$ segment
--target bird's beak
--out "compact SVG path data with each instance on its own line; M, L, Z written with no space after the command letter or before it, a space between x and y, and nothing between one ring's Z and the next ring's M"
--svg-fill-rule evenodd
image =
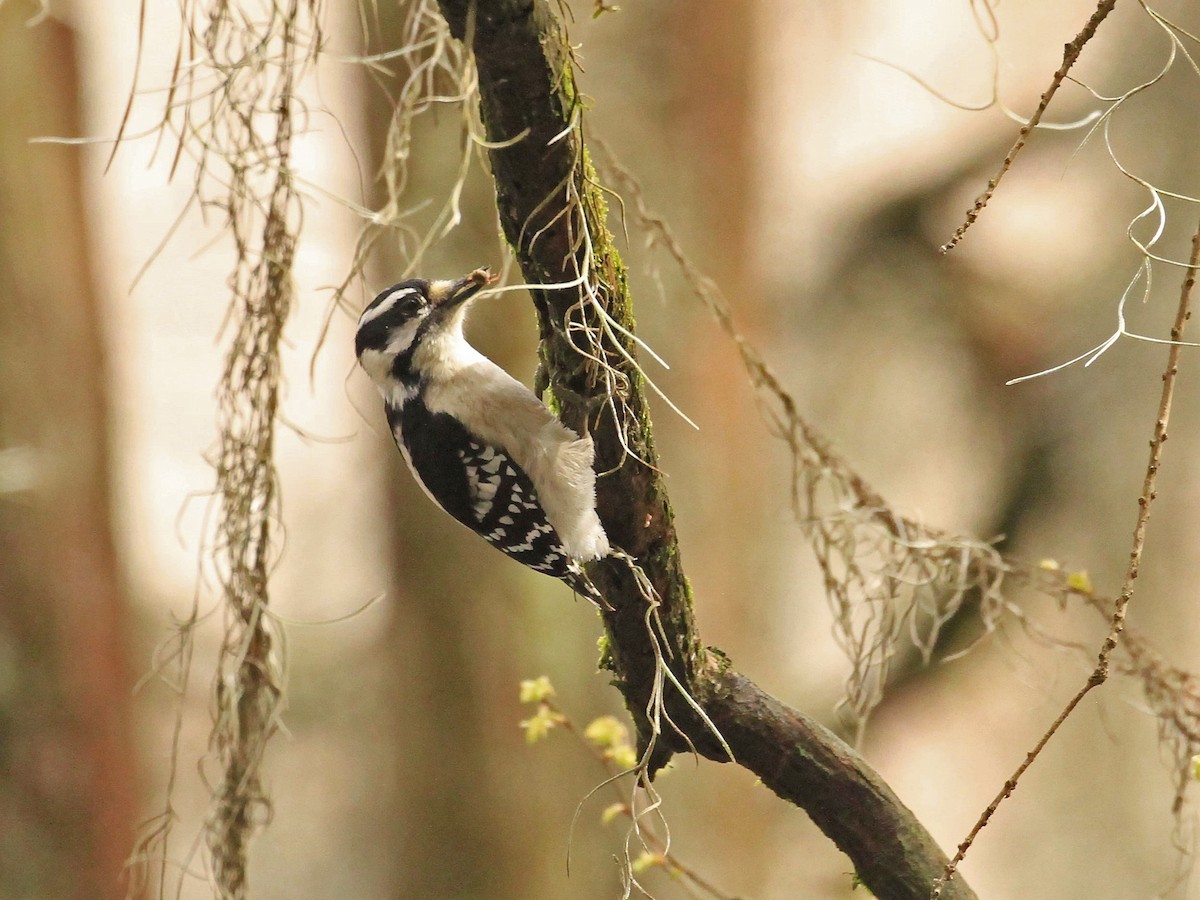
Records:
M444 313L464 303L473 297L484 287L498 280L498 276L492 274L488 267L482 267L455 281L435 282L430 293L430 298L436 308Z

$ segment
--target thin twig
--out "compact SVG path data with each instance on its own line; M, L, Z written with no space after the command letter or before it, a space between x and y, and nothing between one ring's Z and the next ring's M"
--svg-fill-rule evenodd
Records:
M939 897L946 882L951 879L977 835L987 824L999 806L1015 789L1020 778L1086 695L1106 681L1109 675L1111 655L1118 645L1124 628L1127 609L1139 574L1151 505L1156 497L1156 485L1168 425L1182 347L1179 343L1190 315L1191 297L1200 260L1200 225L1192 238L1192 251L1171 333L1173 343L1169 344L1167 365L1162 377L1163 385L1142 492L1138 499L1138 512L1133 535L1129 562L1122 589L1110 619L1110 630L1100 648L1094 670L986 809L957 850L931 895L931 900Z
M1115 7L1116 0L1100 0L1096 10L1074 40L1065 45L1062 65L1055 73L1049 86L1042 95L1038 107L1027 123L1020 128L1016 141L1005 157L997 174L989 181L985 190L975 201L962 223L949 241L939 249L944 255L956 246L989 202L1003 177L1011 167L1017 155L1025 145L1030 132L1037 127L1046 109L1085 46L1095 34L1099 25Z

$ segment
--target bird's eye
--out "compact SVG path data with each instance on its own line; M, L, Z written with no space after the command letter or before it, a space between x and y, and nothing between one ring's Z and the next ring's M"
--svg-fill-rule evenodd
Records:
M406 314L413 314L419 311L425 302L423 297L418 293L413 293L398 300L395 307L400 311Z
M391 308L391 310L402 310L406 311L413 310L421 305L421 292L413 288L397 288L383 298L379 305L381 307Z
M359 322L360 328L372 322L384 323L386 327L398 324L419 315L428 303L421 289L410 284L395 287L378 295L361 316Z
M409 287L396 290L380 305L393 311L393 319L398 314L399 318L407 319L419 314L428 304L427 299L419 289Z

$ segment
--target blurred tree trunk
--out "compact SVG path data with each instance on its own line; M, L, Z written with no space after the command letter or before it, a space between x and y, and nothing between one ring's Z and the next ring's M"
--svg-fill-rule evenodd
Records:
M106 379L97 299L90 273L78 149L28 143L31 136L79 134L78 85L72 33L52 20L27 28L37 4L9 3L0 5L0 175L0 896L90 900L124 896L120 877L136 813L128 681L122 656L124 607L110 521Z
M669 5L666 11L674 81L683 86L666 139L672 141L677 159L686 160L692 185L686 201L693 211L680 219L702 223L699 233L685 235L694 262L735 302L738 326L754 340L758 321L766 317L763 281L753 262L753 218L757 209L755 88L761 59L755 50L759 0L734 4L710 0L695 0L689 4ZM692 317L687 345L705 348L705 363L690 372L686 409L703 409L702 436L685 445L698 452L696 482L714 486L701 494L703 521L735 523L749 535L744 541L712 541L702 558L689 562L690 575L712 596L729 597L776 588L764 574L776 567L755 549L762 543L751 536L767 530L760 522L762 509L770 507L767 467L746 464L750 449L744 441L705 441L704 432L757 436L761 430L758 409L748 399L746 385L727 375L742 365L731 343L711 340L713 325L709 316ZM756 643L764 625L739 604L713 604L705 616L733 645Z
M687 86L676 107L674 144L679 157L687 160L699 188L693 194L704 220L714 227L706 228L701 249L704 271L725 287L741 289L749 279L751 291L758 286L753 267L748 265L755 192L753 156L755 118L753 106L758 57L754 51L758 1L733 4L712 0L694 0L689 4L667 6L667 34L673 35L669 60L675 82Z

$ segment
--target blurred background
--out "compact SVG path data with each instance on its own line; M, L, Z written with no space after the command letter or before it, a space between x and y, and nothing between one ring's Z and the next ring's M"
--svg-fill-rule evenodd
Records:
M1124 573L1166 348L1125 338L1094 364L1006 388L1005 381L1067 361L1113 333L1118 302L1140 259L1124 232L1149 196L1117 170L1100 135L1081 145L1084 131L1038 132L961 248L937 255L1012 143L1018 126L998 112L955 109L883 59L965 105L985 105L993 90L992 56L965 1L632 0L596 20L580 0L575 25L590 132L603 139L729 298L736 317L838 452L900 511L936 526L1003 541L1006 552L1088 571L1099 592L1116 593ZM112 138L122 118L145 30L131 136L158 122L179 34L173 4L0 1L0 899L113 897L138 827L167 808L173 741L179 744L171 807L177 818L165 874L187 899L211 896L196 843L208 800L205 766L220 613L203 619L186 684L149 677L176 621L216 603L202 555L230 252L219 217L185 210L195 174L152 137L112 146L29 143L36 136ZM251 848L251 895L257 898L609 898L618 896L623 825L600 823L608 797L585 799L606 773L567 732L527 747L517 682L545 673L574 722L623 711L597 666L598 618L562 586L510 564L428 504L401 464L370 386L352 363L353 318L339 312L309 374L332 290L350 266L359 222L336 197L367 203L383 146L384 98L350 56L395 46L397 11L385 2L366 46L353 3L327 6L328 49L307 89L314 112L295 150L307 193L279 443L285 541L272 599L288 649L288 707L264 768L275 812ZM630 264L642 336L672 364L655 378L700 426L696 432L658 403L655 425L704 638L776 696L834 727L847 665L834 643L819 579L790 509L788 455L763 425L733 348L663 259L660 272L631 223ZM1191 863L1193 812L1172 818L1173 774L1135 684L1117 681L1090 696L973 848L962 871L982 897L1200 898ZM863 751L945 848L953 848L1090 669L1091 653L1071 653L1004 631L952 664L904 669L869 729ZM731 897L851 897L851 865L807 820L737 768L681 759L660 782L676 855ZM1200 619L1197 615L1200 399L1188 350L1132 621L1174 665L1200 669ZM1128 170L1181 196L1200 193L1197 72L1180 56L1162 81L1125 104L1112 123L1111 150ZM1014 1L998 8L1001 101L1028 115L1095 3ZM1164 68L1171 41L1139 5L1123 4L1104 25L1072 74L1106 96L1120 95ZM429 278L503 262L486 174L468 180L462 225L429 256ZM513 293L479 306L469 332L479 347L528 383L535 365L533 311ZM454 114L419 123L409 196L414 207L452 182L459 131ZM1148 301L1129 304L1130 330L1166 338L1179 290L1179 270L1158 267ZM1029 597L1027 611L1064 640L1099 646L1100 619ZM1186 260L1196 204L1172 199L1161 254ZM1071 121L1103 107L1076 83L1064 85L1046 120ZM360 300L396 280L406 261L384 249L370 265ZM1176 0L1159 10L1196 34L1200 9ZM646 879L661 898L684 896L667 876Z

